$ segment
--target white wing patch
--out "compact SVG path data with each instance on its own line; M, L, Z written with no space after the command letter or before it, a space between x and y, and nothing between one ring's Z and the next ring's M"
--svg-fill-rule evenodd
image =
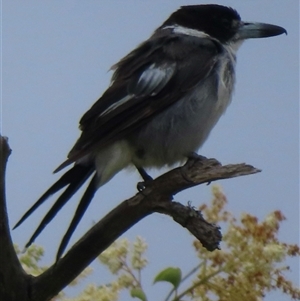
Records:
M162 90L172 77L174 73L176 64L172 63L173 64L165 64L156 66L156 64L150 65L141 75L137 82L132 88L132 93L137 96L154 96L158 94Z
M122 105L134 97L142 97L149 96L149 97L157 95L165 86L169 81L175 72L175 68L176 64L172 63L173 64L165 64L156 66L155 64L150 65L147 69L144 70L136 82L129 83L128 92L129 94L119 100L115 102L103 111L99 116L100 117L105 115Z
M101 116L105 115L118 107L123 104L127 102L127 101L133 97L133 95L128 95L118 101L114 103L101 113L99 116Z

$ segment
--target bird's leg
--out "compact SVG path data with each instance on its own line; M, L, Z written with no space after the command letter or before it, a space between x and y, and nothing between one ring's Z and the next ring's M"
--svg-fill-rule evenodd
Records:
M146 187L146 183L153 180L153 178L147 174L147 173L142 167L138 167L136 166L137 169L144 181L142 182L138 182L137 185L137 189L139 192L143 191Z
M142 167L138 167L136 166L137 169L141 176L145 182L153 180L153 178L147 174L147 173Z

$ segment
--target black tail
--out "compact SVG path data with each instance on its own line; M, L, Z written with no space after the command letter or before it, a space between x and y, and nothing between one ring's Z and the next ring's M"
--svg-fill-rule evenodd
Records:
M13 229L17 228L21 224L50 196L67 186L64 192L63 192L43 219L40 224L31 237L25 247L29 247L46 226L55 216L59 211L77 191L92 174L95 170L94 166L88 166L76 165L68 171L55 183L41 196L38 200L22 217L14 227ZM87 208L96 190L96 176L94 176L81 200L71 223L62 241L57 254L57 260L61 256L71 236Z
M63 238L58 249L56 257L56 262L61 257L72 235L81 219L89 205L96 191L97 187L97 175L94 175L89 185L81 199L71 222L68 229Z

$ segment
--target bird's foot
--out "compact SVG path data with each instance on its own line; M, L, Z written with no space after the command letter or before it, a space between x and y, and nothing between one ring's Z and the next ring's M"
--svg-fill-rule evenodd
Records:
M203 156L196 153L196 152L192 152L187 156L188 158L188 160L200 161L203 160L207 159L207 158Z
M137 185L137 189L140 193L141 192L146 188L148 182L150 182L154 179L141 167L138 167L136 166L137 169L144 181L142 182L138 182Z

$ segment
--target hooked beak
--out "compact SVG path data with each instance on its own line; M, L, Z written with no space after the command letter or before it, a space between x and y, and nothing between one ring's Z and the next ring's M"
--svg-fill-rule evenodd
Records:
M270 24L261 23L241 22L240 27L236 35L236 40L241 40L253 38L261 38L275 36L280 35L284 33L287 34L287 31L283 28L282 27Z

